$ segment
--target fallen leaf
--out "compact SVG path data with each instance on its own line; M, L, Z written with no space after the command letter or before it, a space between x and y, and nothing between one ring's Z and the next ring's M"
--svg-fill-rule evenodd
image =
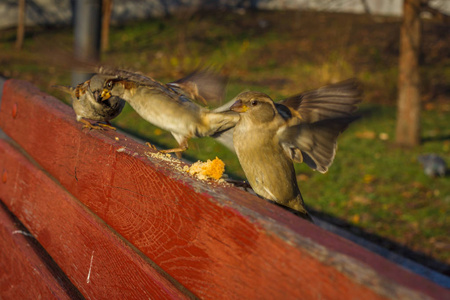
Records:
M310 177L308 175L304 174L298 174L297 177L297 181L304 181L304 182L309 180Z
M351 219L353 221L351 222L358 223L360 222L360 216L356 214L354 215L353 215Z
M358 195L354 196L351 200L353 202L363 204L370 204L371 202L372 201L368 198L360 195Z
M355 133L356 137L363 139L375 139L376 135L377 134L373 131L363 131L361 132L357 132Z
M389 139L389 135L386 133L380 133L379 135L379 139L385 141Z
M368 183L366 184L372 183L375 179L375 177L373 175L369 174L365 174L363 178L364 183Z

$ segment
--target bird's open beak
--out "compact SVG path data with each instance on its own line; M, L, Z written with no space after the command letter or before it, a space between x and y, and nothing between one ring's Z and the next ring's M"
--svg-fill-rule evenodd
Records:
M104 88L101 94L101 101L103 101L108 100L111 96L111 94L109 90L105 89Z
M237 100L230 108L230 110L240 113L246 112L248 110L248 106L245 105L241 100Z

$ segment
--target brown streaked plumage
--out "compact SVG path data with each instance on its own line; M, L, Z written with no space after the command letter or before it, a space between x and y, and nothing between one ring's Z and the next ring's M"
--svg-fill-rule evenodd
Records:
M78 85L74 88L65 86L53 86L56 88L71 95L72 106L75 112L77 121L84 124L83 128L96 129L101 130L106 127L115 130L115 127L110 126L109 122L120 114L125 104L125 101L116 97L109 98L108 101L100 101L100 96L103 89L103 85L106 80L116 78L113 76L97 74L95 75L89 80ZM108 124L97 123L97 126L84 119L88 119L96 121L104 122Z
M119 78L114 78L105 82L101 98L105 100L112 96L119 97L129 103L140 116L154 125L171 132L180 147L161 151L166 153L175 152L184 152L188 147L188 140L193 137L216 136L233 127L239 119L239 115L228 110L229 104L214 110L210 110L191 101L190 96L200 100L204 99L208 100L212 97L220 98L224 88L218 83L216 92L210 89L205 93L201 82L196 82L194 78L207 76L198 71L196 75L190 75L185 79L181 79L173 83L165 84L159 82L148 77L138 78L128 76L124 73L120 73ZM211 75L210 81L214 80Z
M312 220L306 209L297 182L293 162L303 162L312 168L322 173L326 172L332 163L335 156L337 145L337 138L355 118L353 114L356 108L356 104L361 101L361 92L355 80L349 80L300 94L275 104L268 95L257 92L244 92L236 97L236 101L230 109L240 114L240 120L235 126L233 139L235 149L241 165L252 188L260 196L296 210L301 217Z

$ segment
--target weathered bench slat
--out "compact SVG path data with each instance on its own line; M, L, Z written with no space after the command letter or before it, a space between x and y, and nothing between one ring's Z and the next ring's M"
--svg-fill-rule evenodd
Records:
M204 298L291 298L295 299L320 298L347 299L418 299L426 295L438 299L445 295L450 295L448 291L352 243L304 221L288 212L265 201L233 188L205 184L175 170L167 162L145 156L147 148L132 141L122 134L113 132L82 131L69 107L22 81L8 80L5 85L0 111L0 126L11 137L74 196L160 267L197 296Z
M119 237L114 235L106 225L86 209L60 186L53 181L4 140L0 140L0 164L6 175L2 179L0 197L9 208L24 224L52 257L70 279L87 298L100 299L123 299L131 297L139 299L143 297L155 299L180 299L187 297L175 287L172 283L154 269L151 262L140 256L124 241Z
M71 299L64 289L49 270L48 267L40 254L31 244L29 238L25 235L30 234L20 227L16 226L15 222L0 204L0 250L0 289L0 298L5 300L8 299Z

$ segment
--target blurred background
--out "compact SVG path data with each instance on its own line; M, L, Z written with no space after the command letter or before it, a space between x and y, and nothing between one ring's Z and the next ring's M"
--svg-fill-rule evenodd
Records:
M364 85L364 99L359 111L363 117L355 123L341 136L335 162L326 174L314 172L303 165L296 166L300 188L306 203L316 215L423 263L436 270L450 275L450 178L448 168L444 166L444 174L433 174L442 162L450 163L450 1L402 0L367 0L303 1L249 0L222 1L182 0L178 1L140 0L131 1L93 0L3 0L0 4L0 75L29 81L68 104L68 97L51 88L54 84L65 85L80 83L86 75L74 68L74 57L95 63L138 71L164 82L173 81L202 66L213 66L229 77L226 101L245 90L263 91L277 100L311 89L352 77L358 78ZM170 134L142 120L128 105L112 123L122 130L164 148L174 148L177 144ZM226 171L232 178L245 179L236 156L213 139L192 139L184 157L192 161L220 158L226 163ZM443 160L419 160L418 156L433 153ZM213 108L221 103L209 103Z

